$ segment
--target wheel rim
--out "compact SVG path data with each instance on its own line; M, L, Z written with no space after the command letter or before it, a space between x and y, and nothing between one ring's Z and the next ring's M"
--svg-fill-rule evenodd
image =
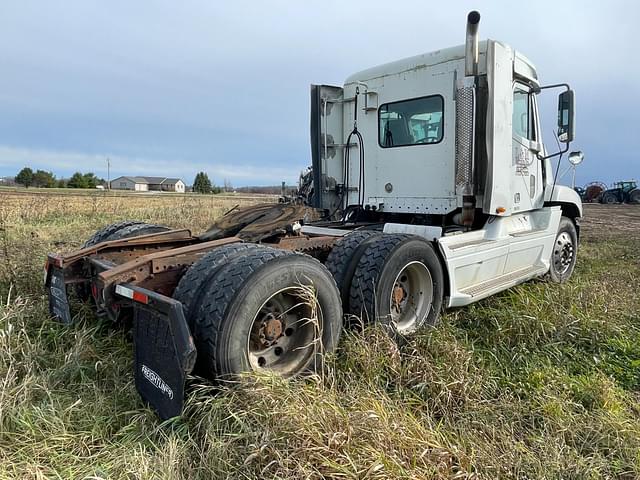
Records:
M575 250L571 236L566 232L561 232L556 239L554 247L553 260L554 268L558 274L563 275L569 270L573 262Z
M247 344L247 351L249 362L254 371L267 370L275 371L287 376L299 373L308 367L315 354L321 350L322 326L322 312L313 290L308 287L287 287L270 296L263 304L253 319Z
M433 282L430 270L421 262L415 261L407 264L400 272L394 282L389 299L390 305L391 319L398 331L403 332L411 331L418 327L430 312L433 299Z

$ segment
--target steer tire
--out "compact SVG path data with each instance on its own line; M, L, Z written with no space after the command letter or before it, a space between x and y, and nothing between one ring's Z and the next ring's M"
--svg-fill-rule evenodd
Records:
M610 192L605 192L602 197L602 203L604 204L608 204L610 205L619 203L618 199L616 195Z
M550 260L550 268L547 276L553 283L564 283L569 280L574 270L577 260L578 242L577 231L574 223L570 218L562 216L560 221Z
M99 230L84 243L83 248L89 247L108 240L111 236L117 233L118 231L131 226L134 225L144 224L146 222L131 220L124 220L126 221L117 222L104 227Z
M235 243L221 246L206 254L192 265L181 278L173 294L173 298L181 302L183 306L183 312L191 331L194 328L192 318L193 306L199 304L203 291L209 284L214 275L219 271L219 269L236 256L248 253L259 248L266 249L254 243Z
M372 241L383 235L382 232L371 230L359 230L350 233L338 240L328 256L325 265L332 275L337 285L341 295L342 304L345 311L349 311L349 303L350 289L353 276L359 261L362 255Z
M360 258L352 281L350 293L350 314L364 316L363 320L378 321L390 326L400 334L411 334L425 324L436 325L442 307L444 294L444 275L442 265L431 243L418 236L402 234L386 234L371 243ZM393 296L396 289L400 289L405 308L392 315Z
M268 248L261 248L233 258L217 271L202 294L193 316L194 328L193 335L197 350L201 375L214 379L229 379L243 372L268 369L289 376L317 370L321 367L323 354L335 350L342 327L342 312L339 293L331 275L321 263L307 255ZM287 307L284 311L287 315L278 332L267 338L275 342L265 350L274 362L267 364L260 349L267 337L263 325L264 313L271 301L281 295L298 294L305 288L314 292L312 299L303 296L309 303L296 300L291 303L297 308ZM319 309L318 322L310 320L311 314L298 318L298 308L303 314L310 304ZM284 318L276 315L270 318ZM256 343L260 348L254 350Z

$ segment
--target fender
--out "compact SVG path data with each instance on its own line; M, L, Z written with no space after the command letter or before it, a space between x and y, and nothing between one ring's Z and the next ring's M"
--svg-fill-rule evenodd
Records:
M545 195L545 205L555 205L568 206L569 208L573 207L577 213L576 217L583 217L583 209L581 200L578 194L570 187L557 184L551 193L551 189L547 188Z
M545 193L545 206L551 206L558 205L562 207L563 215L573 219L579 239L580 237L580 220L583 215L583 207L580 197L572 188L561 185L556 185L552 192L548 187Z

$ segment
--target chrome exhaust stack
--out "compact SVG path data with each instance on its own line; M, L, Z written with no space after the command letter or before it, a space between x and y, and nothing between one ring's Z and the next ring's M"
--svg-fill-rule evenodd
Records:
M479 48L478 29L480 18L480 13L472 10L467 17L465 52L465 77L459 79L456 88L456 192L460 200L461 213L459 221L463 226L470 230L474 222L476 200L474 183L475 171L474 165L475 151L476 84L479 71Z
M474 76L478 75L479 51L478 28L480 20L480 13L474 10L469 13L467 19L465 50L465 76Z

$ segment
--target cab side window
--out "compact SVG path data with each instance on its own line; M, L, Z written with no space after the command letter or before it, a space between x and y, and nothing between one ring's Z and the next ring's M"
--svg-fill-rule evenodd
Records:
M512 128L512 134L535 142L537 138L535 118L533 106L533 96L524 86L516 86L513 95L513 105Z
M531 122L530 121L529 93L517 88L514 90L513 103L512 130L513 134L530 140L529 128Z
M442 96L435 95L396 102L383 104L379 109L379 145L384 148L398 147L414 145L435 144L440 142L443 137L443 121L444 101Z

